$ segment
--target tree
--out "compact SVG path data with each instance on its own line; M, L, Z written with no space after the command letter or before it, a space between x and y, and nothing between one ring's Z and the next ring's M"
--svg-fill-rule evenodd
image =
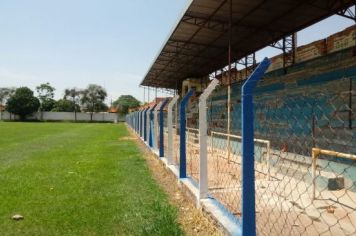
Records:
M53 109L56 102L54 99L45 99L47 100L43 100L41 104L40 109L42 111L51 111Z
M37 111L40 106L40 102L38 98L35 97L33 91L30 89L26 87L21 87L17 89L16 89L14 93L7 101L7 105L6 109L11 113L13 113L17 115L19 115L21 120L25 120L27 115L32 114L32 113Z
M70 88L72 89L66 89L65 92L64 99L66 100L71 99L71 101L73 105L75 116L75 122L77 119L77 112L80 109L79 104L81 92L79 89L75 88Z
M90 112L91 118L92 121L93 113L95 112L106 111L107 107L104 102L107 95L107 93L105 89L99 85L91 84L86 88L86 89L81 92L81 101L86 111Z
M15 89L13 88L0 88L0 120L2 120L2 115L3 107L6 102L9 98L14 93Z
M36 87L36 89L41 106L40 105L40 110L43 111L50 111L52 110L55 103L54 96L54 94L55 88L53 87L47 82Z
M74 112L74 111L79 109L75 107L79 105L75 105L72 101L64 99L58 99L60 100L56 101L52 110L54 112Z
M129 108L134 108L139 106L140 104L140 102L134 97L130 95L122 95L115 101L114 101L113 105L118 108L120 114L127 114Z

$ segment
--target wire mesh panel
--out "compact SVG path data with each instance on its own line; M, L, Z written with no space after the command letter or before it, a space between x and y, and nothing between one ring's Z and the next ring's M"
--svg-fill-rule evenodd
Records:
M163 111L163 141L164 156L167 157L168 151L168 122L167 118L168 118L167 110L166 107Z
M254 101L255 111L255 138L270 141L270 153L268 158L262 161L255 149L256 202L257 231L259 235L356 235L356 155L356 127L355 106L351 106L356 100L356 94L352 86L355 82L356 77L344 78L342 73L331 76L320 74L308 80L296 81L291 79L283 82L267 79L259 83L255 91ZM267 169L267 178L260 178L259 167L264 162L267 168L262 168L262 172ZM286 85L295 87L289 89Z
M241 164L241 139L237 136L230 137L230 154L228 154L228 142L227 137L229 136L225 133L211 131L210 136L208 162L208 186L209 192L214 198L218 200L231 212L236 215L240 215L241 191L241 176L240 172Z
M192 178L199 183L199 132L198 128L199 116L199 100L197 95L193 95L190 99L187 109L186 120L186 151L187 175Z
M179 125L179 110L180 98L173 107L172 113L173 125L173 148L172 153L173 157L173 164L177 166L179 166L180 160L180 150L179 152L180 143L179 132L180 134Z
M225 207L225 208L238 217L240 215L241 193L241 145L240 126L233 126L229 133L227 127L228 118L227 115L227 86L220 86L211 93L208 100L207 118L208 122L208 188L210 195L222 203ZM238 93L234 92L231 101L231 107L232 124L240 120L240 106Z
M193 178L194 180L198 182L199 180L199 130L195 128L191 128L187 127L186 130L186 148L187 168L187 174L188 176Z
M161 102L155 109L153 112L154 116L153 121L152 133L153 137L153 149L157 151L159 150L159 142L160 124L159 109L161 105Z

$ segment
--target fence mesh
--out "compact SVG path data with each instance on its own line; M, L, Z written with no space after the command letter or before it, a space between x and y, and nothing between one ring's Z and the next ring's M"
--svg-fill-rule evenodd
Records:
M160 113L159 109L160 103L155 109L153 112L154 116L153 125L153 147L158 153L159 149L160 133Z
M187 109L186 118L186 150L187 176L190 177L197 182L199 182L199 132L198 128L199 124L199 100L197 94L194 94L190 99Z
M207 111L208 131L208 189L211 196L218 200L232 213L236 215L239 215L241 211L240 207L241 199L241 183L240 166L241 162L240 141L240 132L235 131L232 136L228 134L227 125L227 114L228 110L227 95L227 86L218 86L210 95L207 101L208 107Z
M282 82L275 72L268 73L258 84L254 92L254 128L255 138L254 143L255 173L256 221L257 235L356 235L356 105L356 73L354 69L330 70L329 65L317 64L320 68L307 71L300 66L300 70L283 76ZM234 83L231 88L231 130L227 130L228 115L227 86L221 85L212 92L207 101L208 149L208 185L209 195L217 200L231 213L235 215L237 219L241 217L241 186L242 182L241 169L242 154L241 145L241 83ZM179 166L179 133L186 132L187 175L199 182L199 124L198 93L188 101L186 130L179 130L179 100L173 110L173 162ZM168 153L167 115L165 113L165 142L165 153ZM313 77L308 75L314 73Z
M173 148L172 152L173 158L172 156L173 163L174 165L179 166L180 160L180 150L179 152L180 144L180 140L179 133L180 135L179 124L180 121L179 116L179 105L181 100L179 99L173 107L172 113L173 123L172 121L173 127Z
M172 139L173 143L172 147L172 160L174 165L178 166L179 164L179 130L176 128L179 127L179 119L178 121L179 113L179 99L174 106L172 108ZM168 143L168 105L165 106L164 113L164 154L167 158L169 154Z
M208 144L208 186L210 195L221 202L229 212L233 214L237 217L241 216L241 153L241 143L242 139L241 134L241 107L240 90L241 84L235 83L231 88L232 93L230 105L231 117L230 123L231 127L229 132L227 127L228 117L228 103L227 99L228 95L228 87L223 85L220 86L211 93L208 100L207 118L208 124L208 133L209 137ZM267 178L267 160L269 156L269 142L265 140L255 140L255 151L259 164L256 169L259 172L258 179L263 179Z
M166 106L163 112L163 142L164 156L167 157L168 151L168 113L167 106Z
M254 99L255 103L255 137L270 141L271 149L269 162L270 172L270 178L260 181L256 175L256 203L257 231L261 235L356 235L356 168L355 164L356 157L350 154L356 153L355 110L351 105L355 98L355 90L352 90L352 79L344 78L336 81L326 82L316 85L308 84L289 91L282 90L271 93L264 90L268 86L263 81L258 85ZM254 166L258 169L258 157Z

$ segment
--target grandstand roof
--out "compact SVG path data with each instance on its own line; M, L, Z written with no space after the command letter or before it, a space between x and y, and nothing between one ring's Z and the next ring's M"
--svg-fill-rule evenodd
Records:
M142 81L140 85L173 89L184 79L190 77L202 77L222 68L228 64L229 16L229 0L190 0L185 11L162 48ZM231 60L236 61L284 37L300 30L332 15L354 4L354 0L316 0L312 1L308 0L232 0L231 43L232 47Z

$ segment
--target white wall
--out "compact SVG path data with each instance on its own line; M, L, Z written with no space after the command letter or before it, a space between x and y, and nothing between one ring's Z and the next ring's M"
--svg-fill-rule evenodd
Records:
M31 115L27 116L27 119L32 120L56 121L75 121L75 113L73 112L36 112ZM101 121L114 122L115 120L120 121L125 121L125 117L123 116L119 116L118 114L114 113L95 113L94 112L92 121ZM2 112L0 119L5 120L19 120L19 117L9 113L10 112L4 111L6 112ZM77 121L90 121L90 113L84 113L78 112L77 115Z

